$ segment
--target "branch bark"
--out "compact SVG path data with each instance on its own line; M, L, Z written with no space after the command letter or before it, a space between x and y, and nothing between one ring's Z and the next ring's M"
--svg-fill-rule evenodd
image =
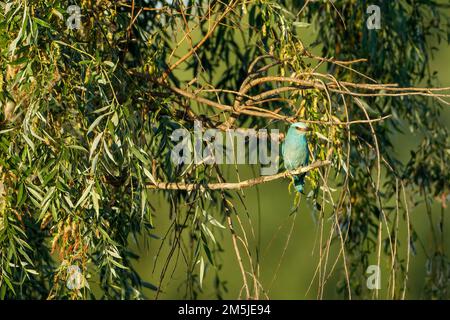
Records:
M264 176L239 182L231 183L220 183L198 184L174 183L162 182L158 182L155 184L148 184L147 187L148 189L171 190L182 190L191 191L195 189L206 190L238 190L250 187L290 176L308 172L314 169L329 165L331 164L331 161L317 161L307 166L298 169L293 171L285 171L274 175L268 176Z

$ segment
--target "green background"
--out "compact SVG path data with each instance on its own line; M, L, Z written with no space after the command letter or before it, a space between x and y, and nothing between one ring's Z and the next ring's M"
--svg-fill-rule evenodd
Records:
M243 195L246 206L246 211L236 197L234 203L237 207L240 216L247 228L251 250L258 246L260 253L260 281L271 299L317 299L317 281L314 282L309 292L307 292L318 263L317 247L314 251L318 230L318 226L311 214L311 206L304 198L295 222L294 231L274 281L273 277L279 263L293 218L289 214L293 205L294 194L288 193L288 180L279 180L258 186L258 188L245 189ZM423 298L423 290L426 273L426 257L424 249L432 251L430 225L423 204L411 209L411 222L424 246L417 245L417 254L411 256L410 270L408 284L407 299ZM163 263L168 253L168 246L164 246L158 264L153 272L155 257L162 241L145 236L132 248L142 257L135 265L139 273L145 280L157 285ZM236 299L242 286L242 281L229 232L225 231L222 236L221 242L224 248L221 275L222 280L226 280L228 291L223 298ZM176 266L174 258L169 267L169 271L164 281L159 299L180 299L184 297L184 290L181 285L185 279L186 269L181 258ZM149 195L156 209L154 213L155 235L162 237L170 225L168 205L159 191L151 191ZM439 86L450 86L450 75L448 68L450 53L450 46L445 43L439 46L432 63L432 69L439 72ZM410 134L406 127L405 134L395 136L394 145L398 146L396 151L403 161L407 161L411 150L417 146L422 137ZM336 286L338 276L342 276L343 268L342 260L340 260L325 289L324 298L331 299L343 298L337 293ZM202 299L215 299L213 287L214 270L208 268L204 279ZM258 167L238 166L241 179L248 178L259 172ZM388 273L384 267L381 274L381 283L380 298L386 297L388 278ZM402 228L400 249L404 258L406 250L406 237L405 228ZM450 126L450 109L444 107L442 121ZM438 202L432 207L436 224L441 210ZM247 212L255 229L255 238L250 235ZM339 248L339 243L335 242L332 246L331 260ZM311 32L319 32L311 26L305 38L313 39ZM154 291L146 290L146 295L151 299L155 297ZM449 254L450 239L447 231L446 242L448 246L445 253ZM376 265L376 256L372 255L370 262ZM179 75L189 80L190 75ZM320 53L320 48L314 48L315 52ZM234 171L234 166L230 166L230 172ZM230 179L236 179L230 173ZM215 217L220 221L222 217ZM418 199L419 195L413 195Z

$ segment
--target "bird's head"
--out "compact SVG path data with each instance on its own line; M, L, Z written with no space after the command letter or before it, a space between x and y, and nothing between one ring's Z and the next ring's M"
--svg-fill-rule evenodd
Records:
M307 133L305 132L311 131L311 130L307 124L303 122L296 122L298 123L293 123L291 126L291 128L293 128L297 131L303 133Z

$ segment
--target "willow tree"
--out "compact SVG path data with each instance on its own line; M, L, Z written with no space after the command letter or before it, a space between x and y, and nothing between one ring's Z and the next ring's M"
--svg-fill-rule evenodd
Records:
M103 298L142 298L142 288L153 288L157 297L162 287L167 260L156 261L164 266L160 283L150 284L142 281L131 262L139 257L130 248L131 238L150 237L158 225L152 217L159 214L151 203L161 193L171 207L171 225L161 245L170 247L171 259L180 251L187 269L186 296L195 298L201 289L206 265L217 271L215 289L219 298L228 274L221 274L217 262L223 250L216 233L230 232L236 258L234 262L242 275L243 298L265 298L264 283L259 282L254 250L248 243L241 220L249 218L235 208L242 189L277 179L289 179L290 171L245 181L230 181L220 165L203 163L175 164L170 157L176 143L170 136L180 127L191 131L199 120L205 129L277 128L284 133L291 122L307 122L313 131L310 137L311 165L299 170L308 173L308 195L299 199L311 203L322 234L319 270L342 270L341 295L347 298L368 296L364 283L369 254L375 253L390 265L389 298L407 298L409 258L417 237L408 217L421 198L429 209L434 199L440 199L443 214L450 178L446 165L450 162L448 131L439 115L448 95L436 86L436 75L428 69L434 44L450 34L444 30L446 19L440 4L433 1L278 1L266 0L238 1L107 1L17 0L1 1L0 36L1 89L0 162L0 298L91 298L90 279L97 278ZM435 241L430 257L433 266L427 285L429 297L448 297L448 263L442 241L444 213L440 230L431 225ZM420 134L422 141L405 166L398 160L392 136L403 131ZM73 266L79 267L88 282L74 289L66 284ZM380 6L381 28L368 28L367 19L375 18L366 10L371 4ZM318 278L318 297L322 297L327 275L324 271ZM340 249L337 259L328 259L332 239ZM304 44L314 28L320 29L312 46ZM407 228L407 235L400 240L399 225ZM416 88L426 82L427 88Z

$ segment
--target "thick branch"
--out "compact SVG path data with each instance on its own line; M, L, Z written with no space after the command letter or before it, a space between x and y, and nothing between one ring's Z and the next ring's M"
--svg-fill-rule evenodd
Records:
M250 187L272 181L287 177L291 175L295 175L307 172L320 167L326 166L331 164L331 161L316 161L310 165L303 167L293 171L285 171L274 175L268 176L263 176L256 178L234 183L220 183L198 184L175 183L157 182L155 186L155 184L150 184L146 187L150 189L171 190L182 190L191 191L195 189L199 189L203 190L207 189L212 190L237 190Z

